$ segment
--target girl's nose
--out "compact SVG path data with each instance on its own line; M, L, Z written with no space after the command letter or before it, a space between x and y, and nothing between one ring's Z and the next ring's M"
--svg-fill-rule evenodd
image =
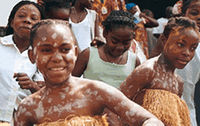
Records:
M61 54L57 51L53 54L53 55L51 59L53 62L57 63L61 61L63 59Z

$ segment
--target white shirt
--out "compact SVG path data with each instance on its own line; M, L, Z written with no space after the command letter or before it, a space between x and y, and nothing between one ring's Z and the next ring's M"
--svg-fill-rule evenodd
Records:
M90 10L86 9L87 10L87 14L83 21L82 21L78 23L73 23L70 18L69 21L69 22L72 26L72 31L73 31L78 43L78 45L81 51L82 51L87 48L90 47L90 44L94 38L95 24L96 16L96 12L94 10Z
M12 39L12 35L11 35L1 38L0 43L0 61L1 59L0 66L0 121L6 121L11 122L14 108L16 109L18 105L24 97L32 93L28 90L22 90L19 86L15 79L13 77L14 73L18 72L22 72L26 73L31 79L33 77L37 70L36 65L31 63L28 57L28 52L27 50L22 53L20 53L20 52L14 43ZM41 78L37 80L42 80L42 78L40 75Z
M184 88L182 98L185 100L190 111L190 115L192 124L192 126L197 126L196 120L196 116L194 102L194 97L195 85L198 81L200 78L200 67L199 69L200 61L200 44L199 44L196 50L196 52L192 60L186 65L184 69L177 69L176 71L178 75L180 75L184 82Z

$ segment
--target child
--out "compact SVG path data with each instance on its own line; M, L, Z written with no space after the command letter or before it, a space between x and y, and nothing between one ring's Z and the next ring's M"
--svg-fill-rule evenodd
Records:
M109 86L102 82L79 78L71 76L71 73L75 64L76 58L78 54L77 49L75 45L75 37L74 37L69 24L63 21L53 20L44 20L35 25L32 30L31 35L31 42L32 48L29 52L30 59L33 63L36 62L38 68L43 75L45 80L46 86L37 92L32 95L28 97L20 104L16 113L14 116L14 126L27 126L35 124L42 124L46 122L53 123L57 121L61 122L66 123L64 120L71 116L77 116L75 117L84 116L88 116L92 118L92 116L98 116L105 107L109 107L113 111L119 115L130 124L141 125L145 125L145 126L150 124L158 126L163 126L163 124L155 117L147 111L127 98L119 91L113 87ZM83 124L81 125L87 124L88 118L82 120ZM91 121L91 125L95 125L95 123Z
M129 98L133 100L157 116L161 120L163 121L166 126L178 126L182 125L187 126L191 126L190 122L189 113L188 109L184 101L180 98L182 94L183 83L180 79L174 72L176 68L180 69L184 68L187 63L194 57L195 50L198 45L199 40L199 34L197 25L191 20L187 18L182 17L178 18L174 18L170 19L164 30L163 36L165 36L165 40L163 39L165 44L162 53L158 56L154 58L148 60L141 65L136 68L128 78L124 81L120 87L121 91Z
M200 45L198 45L198 46L195 52L196 52L193 59L192 59L184 69L180 70L178 68L177 73L178 74L183 78L184 82L183 98L186 102L190 111L191 121L193 125L193 126L200 125L200 124L196 124L196 119L195 106L200 106L200 104L196 105L194 103L194 97L195 87L196 83L200 80L200 69L197 68L199 68L200 60ZM183 0L182 12L182 14L191 19L195 21L200 29L200 19L200 0ZM198 99L199 99L199 97L195 98ZM196 92L196 93L200 93L200 92Z
M122 11L118 11L114 10L110 14L102 24L104 28L103 33L104 37L106 40L105 44L98 48L92 47L88 48L81 52L77 59L75 67L72 73L72 75L80 77L83 73L83 77L85 78L102 81L113 86L117 88L119 88L120 85L125 79L134 69L134 68L140 64L138 57L132 52L130 51L129 50L132 41L134 37L134 33L133 28L134 30L135 25L133 22L133 17L131 13Z
M90 47L92 41L96 38L103 38L100 36L99 27L99 19L97 13L93 10L91 10L92 4L92 0L76 0L75 3L74 7L71 8L70 18L69 21L72 26L72 29L74 33L78 43L78 47L80 48L80 51L82 51L87 48Z

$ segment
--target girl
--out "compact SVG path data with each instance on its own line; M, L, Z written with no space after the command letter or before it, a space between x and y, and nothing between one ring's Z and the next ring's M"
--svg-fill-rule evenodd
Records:
M196 52L193 59L191 60L185 68L181 70L177 70L177 73L183 78L184 82L183 98L186 102L190 111L191 121L193 126L195 126L200 125L196 123L196 115L195 110L194 97L195 87L196 83L200 80L200 69L196 69L199 68L200 60L200 45L197 46ZM184 15L189 18L195 21L200 29L200 0L183 0L182 10L182 15ZM200 92L196 92L198 97ZM200 104L196 104L196 106L200 106ZM195 98L198 99L199 99L199 97Z
M164 44L164 48L161 54L158 56L148 60L134 70L122 84L120 87L121 91L129 98L133 100L157 116L161 120L163 121L166 126L178 126L182 125L187 126L191 126L190 122L189 113L188 109L184 101L180 98L182 94L183 87L183 83L180 79L174 72L176 68L180 69L184 68L187 63L194 57L195 50L198 45L199 40L199 30L195 22L187 18L181 17L179 18L174 18L170 19L164 30L163 34L165 38L163 40Z
M33 25L43 18L43 12L39 6L36 3L28 1L21 1L15 5L12 10L9 17L6 32L6 37L1 38L0 47L0 58L2 62L0 64L0 103L1 101L0 110L0 126L2 122L6 122L10 123L12 119L13 112L17 107L23 98L30 94L30 90L21 90L24 89L30 89L32 92L40 88L38 85L31 80L36 79L37 71L36 66L29 61L27 50L29 47L30 31ZM14 77L16 79L13 79L13 75ZM43 80L42 78L41 76L41 80Z
M116 113L125 120L131 125L139 126L143 125L144 126L152 125L157 126L163 126L162 122L155 117L147 111L127 98L118 90L102 82L86 79L74 77L71 75L72 69L73 70L78 53L77 47L75 45L75 38L68 23L64 21L52 20L44 20L33 26L31 34L31 41L32 49L29 50L29 57L33 64L36 62L38 68L44 76L46 86L37 92L32 95L28 96L19 106L17 111L14 116L14 126L31 126L35 124L42 125L46 123L50 125L70 125L74 126L78 125L97 126L106 126L105 119L103 118L96 118L93 116L97 116L101 117L100 114L105 107L109 107L112 111Z
M112 11L105 21L101 24L104 26L103 34L106 40L105 44L102 46L98 48L92 47L88 48L79 54L75 67L72 74L75 76L79 76L80 77L83 73L83 77L86 78L95 80L99 80L107 83L117 88L119 88L119 86L128 75L133 71L136 66L140 64L139 60L135 54L129 50L132 41L134 37L134 33L133 30L135 26L131 13L122 11Z

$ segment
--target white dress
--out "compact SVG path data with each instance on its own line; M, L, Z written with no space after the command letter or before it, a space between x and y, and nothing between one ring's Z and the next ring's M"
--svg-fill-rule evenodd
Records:
M86 9L87 10L87 14L84 20L78 23L75 23L70 20L72 19L69 19L69 22L72 26L72 30L75 35L76 39L77 39L78 45L81 51L82 51L87 48L90 47L90 44L94 38L95 28L96 12L94 10L90 10Z

